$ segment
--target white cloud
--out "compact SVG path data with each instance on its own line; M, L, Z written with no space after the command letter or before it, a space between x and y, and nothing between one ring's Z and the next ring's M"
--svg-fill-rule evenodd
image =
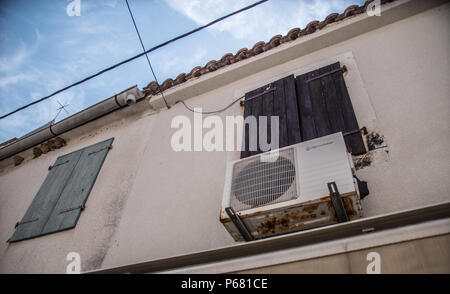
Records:
M36 36L36 40L34 44L28 47L22 40L20 43L20 47L14 55L0 58L0 72L6 72L15 70L22 66L28 59L30 57L35 53L38 48L40 44L41 38L39 31L36 28L35 32Z
M108 0L100 2L104 5L105 5L111 8L115 8L117 4L118 0Z
M1 75L0 80L0 88L4 89L10 86L26 81L28 82L36 80L35 72L28 72L23 69L28 67L28 61L37 51L41 41L41 37L39 31L36 29L35 31L36 39L34 43L30 46L26 45L21 39L19 42L19 47L13 55L7 56L0 58L0 71Z
M83 11L85 12L90 11L94 11L99 9L103 9L106 7L104 6L111 8L116 8L118 1L119 0L82 0L81 3L81 15L83 15Z
M206 49L202 47L197 47L192 55L188 58L179 54L181 53L175 49L169 49L158 51L149 57L152 64L155 64L155 69L156 67L159 71L156 76L169 77L175 78L179 73L188 71L189 72L193 67L201 65L202 60L203 60L207 53ZM162 83L163 79L158 82Z
M32 75L23 73L18 73L18 74L6 76L7 77L0 77L0 88L3 88L7 86L15 84L20 82L27 81L34 81L35 79L36 78Z
M3 71L1 72L12 70L18 67L23 64L24 61L28 58L30 54L26 47L22 44L21 48L19 49L17 53L10 57L6 58L5 57L1 58L0 59L0 71Z
M0 72L6 72L15 70L24 64L27 59L31 56L33 52L24 44L22 42L20 47L14 55L0 58Z
M336 12L341 12L352 2L348 1L332 0L328 1L320 0L303 0L283 1L269 1L214 25L209 30L222 32L226 31L238 39L247 39L250 41L257 41L262 40L267 41L267 37L279 34L286 34L291 28L298 27L302 28L311 21L316 20L323 20L329 13ZM168 5L174 10L192 20L198 25L204 25L215 19L256 2L257 1L243 0L232 1L224 0L165 0Z

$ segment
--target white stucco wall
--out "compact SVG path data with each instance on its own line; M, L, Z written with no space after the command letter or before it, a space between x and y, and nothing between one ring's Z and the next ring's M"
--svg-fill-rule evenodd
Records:
M0 170L0 273L64 273L68 263L65 258L69 251L80 252L83 271L156 259L235 244L218 219L227 162L239 157L238 152L173 152L170 141L175 130L170 128L172 119L176 115L194 116L180 104L157 112L150 110L147 102L114 113L63 135L68 145L32 160L27 151L26 161L16 167L4 161ZM447 150L450 140L449 124L450 112L450 17L450 5L446 4L370 32L254 74L185 101L192 106L202 106L204 110L218 109L228 104L241 94L292 73L300 73L321 65L328 60L346 58L349 70L346 81L360 126L364 125L383 134L389 149L388 157L383 150L377 151L376 159L371 166L358 171L358 177L369 182L370 196L363 200L364 216L370 216L450 200L449 164L450 154ZM47 169L59 156L111 137L115 137L113 147L107 157L75 229L11 244L5 242L14 232L14 224L21 219L47 174ZM220 116L241 114L242 108L237 104Z

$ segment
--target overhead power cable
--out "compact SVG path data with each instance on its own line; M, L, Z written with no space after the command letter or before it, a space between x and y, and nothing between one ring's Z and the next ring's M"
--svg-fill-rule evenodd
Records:
M145 56L147 60L149 66L155 80L157 84L158 90L161 94L167 108L171 108L170 107L167 102L162 91L161 90L159 83L152 66L148 56L146 53ZM133 14L129 5L128 0L125 0L126 3L132 20L137 34L141 44L143 51L145 52L146 50L141 37L134 18Z
M234 15L238 14L242 12L250 9L263 3L269 0L261 0L243 8L224 16L217 19L207 24L171 39L153 47L141 53L100 71L81 80L63 88L54 92L54 93L48 95L16 109L12 111L1 116L0 120L29 107L33 105L41 102L53 96L69 89L75 86L83 83L91 79L122 65L134 60L169 44L173 42L186 37L192 34L202 30L210 26Z

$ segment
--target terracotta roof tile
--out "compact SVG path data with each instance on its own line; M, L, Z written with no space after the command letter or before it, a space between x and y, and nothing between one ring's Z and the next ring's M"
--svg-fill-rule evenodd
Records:
M290 30L287 34L288 39L292 41L293 40L297 39L301 30L300 28L294 28Z
M178 75L175 80L174 85L177 85L186 81L186 74L184 73L182 73Z
M253 55L256 55L262 53L264 51L263 48L265 44L265 43L266 42L260 41L256 43L252 48Z
M144 94L158 94L160 90L164 91L172 87L183 83L195 77L199 77L210 72L213 72L221 68L262 53L272 49L280 45L297 39L303 36L311 34L326 27L329 24L340 21L352 16L364 13L366 11L367 7L373 0L367 0L362 6L354 5L348 6L342 14L334 13L329 14L324 20L320 22L316 20L309 22L304 29L296 28L291 29L285 36L279 35L273 36L266 44L264 41L260 41L253 45L252 49L243 48L237 51L235 55L228 53L222 56L221 60L211 60L204 66L196 66L188 74L184 73L179 74L174 81L170 78L165 80L159 88L158 85L155 81L150 82L143 90ZM381 0L381 4L396 1L394 0Z

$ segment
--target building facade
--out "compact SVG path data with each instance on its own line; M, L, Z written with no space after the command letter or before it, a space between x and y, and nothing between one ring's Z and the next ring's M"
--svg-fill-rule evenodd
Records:
M152 272L193 273L365 273L370 262L369 253L376 252L381 260L381 273L450 273L450 188L449 122L450 114L450 6L448 1L397 0L382 5L381 16L371 16L352 7L342 15L331 16L328 20L271 40L227 57L162 84L164 99L152 83L140 92L135 86L99 104L110 107L107 112L92 119L82 118L96 106L74 115L85 121L81 124L69 118L49 131L57 135L36 140L36 134L5 144L0 151L0 273L65 273L68 265L67 255L73 251L80 255L82 272L140 273ZM182 101L191 107L200 107L205 111L221 109L252 91L291 75L297 77L335 63L345 66L344 80L359 127L366 127L365 145L375 144L370 151L353 157L358 178L368 182L370 194L361 201L363 217L354 221L248 242L235 242L221 222L220 215L227 164L240 158L241 151L175 151L172 147L172 138L177 129L173 127L173 118L181 116L188 117L194 129L194 114L178 101ZM39 217L24 220L24 216L51 172L56 173L65 156L76 156L81 149L80 160L96 151L101 157L87 179L84 165L79 172L83 183L89 182L87 191L74 192L70 195L84 195L79 205L64 208L75 213L72 220L65 219L55 228L33 233L22 228L40 223ZM215 116L222 117L244 115L245 107L237 103ZM138 99L135 105L124 106L129 93ZM242 126L236 126L236 141L241 134ZM113 138L108 144L85 149ZM86 167L93 163L86 158Z

